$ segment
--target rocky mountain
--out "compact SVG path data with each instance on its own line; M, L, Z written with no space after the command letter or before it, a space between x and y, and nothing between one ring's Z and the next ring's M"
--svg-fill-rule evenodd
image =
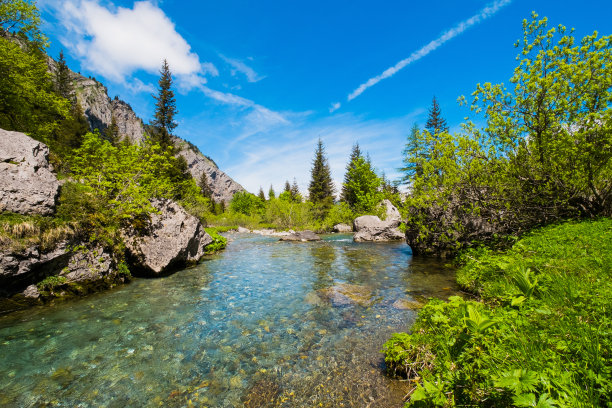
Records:
M129 104L117 98L111 99L105 86L94 78L88 78L70 70L70 76L73 87L74 96L88 120L91 129L99 129L102 133L110 126L113 116L117 124L121 137L126 137L133 143L141 143L145 137L145 129L142 121L135 113ZM199 181L203 173L206 173L215 201L228 204L236 192L245 190L242 186L221 170L212 160L205 156L192 144L176 136L174 140L179 150L179 154L184 157L188 164L190 172L196 181ZM57 68L57 62L50 58L48 64L51 72L55 72Z

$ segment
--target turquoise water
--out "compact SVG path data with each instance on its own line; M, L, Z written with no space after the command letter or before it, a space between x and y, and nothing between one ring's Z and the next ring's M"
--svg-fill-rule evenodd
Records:
M139 279L121 288L75 301L23 311L0 318L0 406L21 407L55 406L59 407L194 406L225 407L309 407L314 406L401 407L407 384L386 378L380 348L392 332L406 329L414 319L413 302L430 296L447 297L455 292L453 270L436 261L412 259L409 247L403 243L382 244L354 243L348 235L326 236L323 242L307 243L278 242L275 238L238 234L227 234L231 241L226 251L210 257L197 266L160 279Z

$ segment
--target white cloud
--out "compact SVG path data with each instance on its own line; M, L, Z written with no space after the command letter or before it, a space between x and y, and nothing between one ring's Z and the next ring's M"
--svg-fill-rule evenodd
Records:
M63 45L70 49L87 70L98 73L111 80L120 83L137 71L141 70L151 73L158 73L163 59L167 59L171 69L181 87L186 88L205 81L204 75L218 75L218 71L214 65L208 62L202 63L185 39L176 30L175 25L158 6L148 1L135 2L133 8L118 7L110 9L105 7L95 0L68 0L47 2L57 15L60 23L68 30L62 41Z
M335 102L337 103L332 103L331 107L329 108L329 112L332 113L339 109L341 107L341 103L339 102Z
M461 34L466 30L486 19L492 16L504 6L510 4L512 0L497 0L492 4L484 8L477 14L451 28L443 33L442 35L411 54L408 58L402 60L379 75L368 80L348 95L348 102L361 95L366 90L384 79L391 77L396 73L410 64L419 60L438 48L448 41Z
M254 69L248 66L242 61L237 59L229 58L223 55L220 55L221 58L232 67L231 73L233 77L238 73L242 74L247 78L248 82L254 83L259 81L265 78L265 77L258 75L254 70Z

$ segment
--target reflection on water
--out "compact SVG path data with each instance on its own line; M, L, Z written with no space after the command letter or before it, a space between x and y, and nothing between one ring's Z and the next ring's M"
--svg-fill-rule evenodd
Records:
M327 236L323 242L305 243L276 242L274 238L232 234L229 249L197 266L165 278L140 280L114 291L68 303L25 311L0 318L0 406L123 407L127 406L294 407L322 406L327 407L400 407L405 390L403 382L387 379L383 372L381 346L393 332L406 329L414 319L416 312L400 306L430 296L447 297L455 292L453 270L436 261L412 259L409 247L402 243L386 244L354 244L348 235Z

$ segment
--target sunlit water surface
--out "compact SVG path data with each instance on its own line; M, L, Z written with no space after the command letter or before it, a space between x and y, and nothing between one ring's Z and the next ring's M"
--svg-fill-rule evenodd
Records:
M407 329L415 317L411 301L431 297L447 297L456 291L453 270L436 261L413 259L406 243L381 244L353 243L349 235L326 236L323 242L307 243L277 242L275 238L229 233L231 242L226 251L211 257L196 267L160 279L139 279L118 289L75 301L28 310L0 318L0 406L29 407L47 406L78 407L177 406L246 407L343 407L400 407L406 390L406 383L385 377L381 347L391 333ZM356 301L332 291L329 287L348 288L357 294Z

